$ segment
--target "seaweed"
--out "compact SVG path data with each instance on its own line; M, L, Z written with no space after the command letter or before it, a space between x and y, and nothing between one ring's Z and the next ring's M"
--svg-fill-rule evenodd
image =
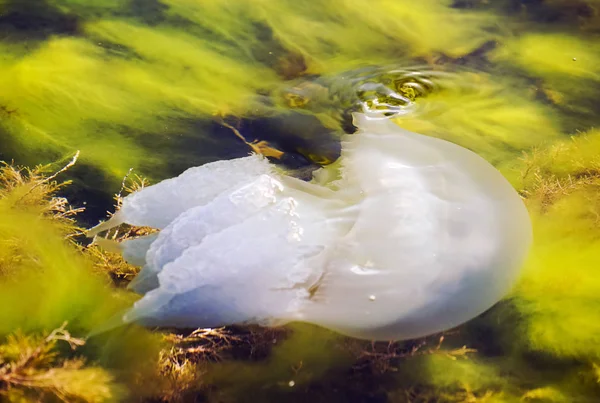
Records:
M0 303L7 308L0 313L0 345L0 391L10 401L55 397L67 401L97 401L118 400L137 388L136 395L148 395L136 385L136 376L151 379L158 364L158 354L162 345L161 340L149 332L136 328L107 335L103 343L85 338L89 331L131 302L131 296L110 287L107 273L94 268L94 259L77 240L80 229L74 218L80 209L71 208L64 197L55 194L69 183L55 181L57 177L76 164L77 157L66 161L60 169L54 168L56 164L27 169L5 165L0 169L0 211L2 215L0 226ZM75 350L63 348L62 341L68 341ZM118 361L129 354L129 361ZM68 329L63 325L68 321Z
M419 1L289 1L273 0L222 2L187 0L34 0L0 2L0 160L19 163L0 167L0 305L11 309L0 309L0 401L178 401L477 402L595 402L600 392L599 306L600 150L597 95L600 85L598 34L600 6L597 0ZM394 121L407 129L453 141L474 150L499 167L523 197L534 221L535 243L521 280L509 297L476 319L442 335L399 343L361 343L312 327L199 329L143 329L132 325L89 339L86 334L134 302L137 297L124 289L139 269L126 263L119 255L82 242L79 227L93 225L116 203L112 193L125 194L144 184L143 176L154 182L205 162L243 156L255 148L307 180L314 168L334 162L339 154L338 135L354 132L350 114L361 100L357 85L364 82L384 84L408 98L411 107ZM422 94L387 72L425 62L419 71L434 85ZM127 228L111 235L118 239L140 236L147 228ZM76 165L68 165L76 150L81 150ZM41 161L58 161L50 165L36 166Z
M121 388L115 383L112 375L100 367L86 366L84 360L75 358L67 359L60 356L58 342L67 343L73 351L85 344L85 340L72 337L66 329L66 323L44 336L36 335L25 335L19 332L9 335L4 344L0 345L0 396L4 395L9 401L58 401L99 402L117 399L123 395Z

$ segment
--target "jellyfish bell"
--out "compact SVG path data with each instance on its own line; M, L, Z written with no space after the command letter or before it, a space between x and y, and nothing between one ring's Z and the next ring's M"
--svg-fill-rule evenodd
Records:
M341 160L337 180L305 182L283 175L258 155L201 166L128 196L116 217L92 230L92 234L123 222L139 225L155 225L162 230L148 239L126 241L119 245L124 255L144 266L132 288L145 295L123 317L123 321L156 326L209 327L237 324L279 325L297 320L312 323L352 337L375 340L397 340L415 338L452 328L479 315L504 297L516 280L531 243L531 225L525 206L517 193L495 168L471 151L449 142L403 130L391 121L356 112L353 122L359 131L343 138Z
M360 211L350 231L337 242L326 267L322 284L318 289L321 299L303 307L305 317L312 322L354 337L381 340L393 340L415 338L452 328L481 314L505 296L517 279L531 242L532 234L529 216L520 197L504 177L492 166L476 154L450 142L409 132L400 128L388 119L372 118L363 114L355 114L355 124L359 130L355 136L348 136L344 142L342 157L345 180L341 187L359 189L363 195L358 207Z

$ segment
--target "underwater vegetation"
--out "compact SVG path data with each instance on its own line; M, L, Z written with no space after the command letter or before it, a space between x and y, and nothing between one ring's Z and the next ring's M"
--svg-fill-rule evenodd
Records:
M394 120L405 129L447 140L471 149L497 166L518 156L522 152L538 145L550 142L560 135L560 123L551 108L539 103L531 102L531 98L523 94L523 89L508 79L500 80L488 75L465 72L451 79L457 81L442 87L437 91L419 100L415 106L415 112L399 116Z
M526 160L527 168L523 177L523 191L528 194L533 219L540 224L538 249L529 265L529 269L516 291L516 305L523 314L532 318L527 325L528 342L532 348L561 356L597 360L599 356L597 321L582 319L588 314L592 315L598 308L597 291L598 283L600 204L600 157L598 153L600 142L600 131L592 130L567 141L559 142L546 150L532 154ZM548 326L551 321L558 325Z
M77 212L69 207L65 199L54 195L64 184L57 183L47 172L50 167L39 167L33 170L19 169L4 164L0 169L0 210L2 218L0 226L0 301L5 308L0 314L0 395L10 401L50 401L54 398L69 401L107 401L126 397L126 384L131 386L136 383L135 376L151 376L147 368L153 361L151 351L160 349L160 339L146 331L133 328L106 338L102 344L86 343L83 339L100 318L105 318L128 303L129 298L111 287L107 274L94 269L96 260L86 253L71 240L79 232L73 217Z
M600 28L600 2L596 0L502 0L495 1L478 0L454 0L453 7L461 9L492 9L511 16L513 18L538 23L549 24L563 28L570 29L574 27L585 32L599 32Z
M0 159L5 162L0 175L0 402L52 401L241 402L245 401L404 402L598 402L600 394L600 159L600 107L596 97L600 88L600 3L596 0L426 0L326 1L250 0L220 1L178 0L0 0ZM340 137L355 130L349 117L366 106L388 108L401 128L448 140L476 152L499 169L525 200L534 228L533 248L520 280L507 298L472 321L444 333L406 342L375 343L353 340L313 326L294 324L281 328L234 327L225 329L153 329L130 326L88 339L89 333L140 298L124 288L139 271L117 255L85 241L79 228L92 226L114 209L113 195L138 188L122 189L123 178L147 178L149 184L178 175L190 167L243 156L256 149L297 176L308 177L315 168L338 165ZM111 234L114 240L147 235L147 229L132 227ZM68 164L79 149L75 165Z
M593 94L597 94L600 89L600 69L598 64L600 52L597 38L587 38L574 34L561 34L542 32L540 33L527 33L521 36L507 40L503 47L492 53L491 59L502 65L509 64L529 75L536 80L539 93L558 109L564 111L563 123L569 131L583 131L591 125L595 125L597 121L594 117L589 115L590 110L598 114L598 104L592 100Z
M436 1L426 1L410 8L400 7L396 2L380 1L373 14L363 14L360 2L320 2L307 6L281 1L208 3L185 0L165 1L134 14L136 2L35 1L29 7L18 1L2 2L8 32L2 42L2 59L0 63L2 120L3 153L23 164L34 165L42 158L49 160L82 150L81 163L90 164L106 171L116 183L132 166L149 176L166 177L166 158L158 158L154 149L139 145L151 142L149 137L165 138L187 136L179 119L206 119L219 114L245 115L261 108L260 94L270 90L284 79L302 74L323 74L350 68L358 61L367 60L372 64L407 57L424 56L433 49L447 49L459 54L477 46L486 39L473 34L484 21L471 15L455 11ZM75 18L76 28L66 32L52 31L41 40L25 35L43 18L51 27L57 18ZM453 35L437 34L427 27L444 24ZM152 25L145 25L144 12L161 14ZM365 35L358 34L361 25L366 30L378 25L378 31ZM16 21L15 13L25 22L15 27ZM323 21L313 17L316 6ZM466 32L450 28L459 24ZM23 34L14 36L15 29Z
M96 171L105 178L95 189L113 194L130 167L157 181L182 172L186 167L172 162L183 158L196 164L240 156L240 150L224 152L217 144L237 139L214 139L211 122L221 115L244 116L280 114L286 108L269 100L268 93L290 87L287 81L301 77L334 76L364 65L382 65L431 62L441 55L452 61L467 57L477 68L486 63L488 44L502 41L506 33L506 17L483 10L456 8L451 1L426 0L405 8L405 2L378 0L365 12L361 1L312 1L307 4L278 0L218 2L214 4L192 0L134 1L109 1L39 0L22 2L5 0L1 6L3 16L0 69L1 156L32 167L41 161L55 160L81 149L80 163L72 175L83 169ZM538 141L531 128L542 125L554 131L547 115L553 113L524 96L519 82L487 106L502 123L524 124L491 137L517 141L513 149ZM431 132L441 136L457 136L442 132L444 127L469 124L469 114L490 112L474 104L472 110L453 108ZM321 105L309 111L330 127L340 127L339 111L350 107L342 103ZM449 93L439 94L452 105L488 97L498 89L486 89L477 97L477 90L450 100ZM432 108L420 120L430 122L448 104L431 98ZM592 47L585 52L576 51L579 65L595 66L585 55L594 53ZM554 81L566 88L591 88L559 78ZM469 128L467 135L477 137L491 125ZM188 153L190 145L203 148L203 160ZM554 99L560 99L560 89L542 88ZM481 79L498 84L495 77L478 70ZM98 208L92 218L97 220L110 206ZM566 64L553 54L543 59ZM591 120L583 114L580 106L577 121ZM573 102L562 102L567 109L576 107ZM583 101L594 98L590 95L576 98ZM93 214L91 205L83 215ZM586 44L574 43L585 50Z

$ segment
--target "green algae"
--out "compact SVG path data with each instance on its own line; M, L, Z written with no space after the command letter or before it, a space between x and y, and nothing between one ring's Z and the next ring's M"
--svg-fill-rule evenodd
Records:
M3 128L18 144L12 157L27 165L80 150L82 161L107 171L116 181L131 168L145 167L149 177L159 173L168 160L153 158L152 151L139 146L135 133L158 136L191 135L159 129L182 118L210 119L213 115L242 115L259 110L258 95L273 88L284 78L306 73L332 73L364 62L375 63L408 57L425 56L436 48L458 55L472 50L490 37L481 27L493 23L494 17L458 12L439 2L429 1L407 8L392 2L381 1L366 14L360 2L321 2L305 7L296 2L275 1L218 3L172 0L163 2L159 8L164 17L152 26L144 25L145 17L132 15L133 2L58 0L38 3L40 7L30 11L10 1L5 6L9 11L17 8L22 15L52 13L74 17L76 36L66 36L57 31L32 48L28 42L4 40L0 65L0 106L11 113L2 120ZM433 27L446 26L451 34L437 34ZM369 35L361 34L361 26L364 30L379 27Z
M400 2L381 0L373 2L367 8L361 1L316 1L309 3L267 0L224 3L202 3L189 0L168 0L169 12L185 18L208 31L231 41L247 43L247 34L256 20L269 26L275 38L286 48L302 54L307 60L309 73L326 73L350 68L361 62L380 64L400 56L424 56L433 50L443 49L456 55L472 50L491 36L480 28L493 23L493 17L456 12L448 6L450 2L429 0L416 3Z
M93 270L93 260L70 240L78 230L72 218L74 214L63 199L53 196L60 186L40 174L39 169L28 173L5 166L0 174L0 303L7 308L0 311L0 343L8 347L17 343L37 344L36 340L54 329L64 329L64 323L68 323L68 330L73 337L82 338L117 312L132 302L131 296L111 288L106 274ZM53 352L54 342L47 346L51 349L32 353L45 363L50 363L57 355L63 360L87 360L95 367L83 367L75 362L58 368L36 368L39 377L23 381L26 389L55 390L55 394L69 396L77 401L114 401L123 397L126 390L147 396L136 383L139 377L152 379L161 344L158 336L138 327L106 335L102 343L91 339L75 356L69 350ZM16 374L21 379L34 376L29 360L17 361L15 365L23 365L25 372ZM4 378L0 382L0 396L12 388L5 389ZM31 401L16 393L11 401ZM2 352L2 365L11 358ZM90 389L86 396L85 388Z
M208 366L204 377L207 382L222 386L216 394L222 399L230 399L242 401L263 400L271 393L280 393L298 388L302 389L316 379L323 377L329 373L346 367L352 363L352 357L348 350L343 348L344 338L327 330L304 324L294 324L289 328L291 334L281 340L273 339L273 347L269 355L266 359L256 362L241 362L231 361ZM256 391L256 385L262 385L262 391Z
M414 110L395 119L401 127L455 142L474 150L500 168L526 200L534 222L535 242L522 278L511 295L488 313L446 336L439 353L391 357L385 374L355 369L365 355L342 348L348 341L315 328L293 327L287 340L278 341L268 356L255 362L226 355L222 363L185 366L174 360L160 379L154 373L160 336L132 327L88 342L84 353L94 363L115 376L135 396L184 396L162 388L161 383L186 378L185 390L204 395L198 382L211 383L208 401L279 400L352 401L353 396L334 394L333 389L365 390L370 388L386 401L497 402L594 402L600 392L600 310L599 177L600 173L597 93L600 88L597 1L490 2L406 1L275 1L208 2L191 0L135 1L51 0L34 2L30 9L13 1L0 1L2 15L26 15L25 25L15 26L8 17L1 20L0 61L0 158L32 165L81 151L80 164L91 171L72 186L113 194L131 167L157 180L197 164L226 155L215 151L225 140L211 134L221 116L245 117L283 113L290 107L320 118L329 128L340 130L343 110L354 106L345 99L329 99L347 83L345 72L367 65L410 65L427 62L427 68L452 72L448 78L433 77L437 89L414 99ZM107 277L94 272L93 261L64 239L64 228L39 218L47 214L34 206L14 210L15 195L0 200L0 304L12 308L0 311L0 335L5 338L17 329L33 334L51 330L68 320L71 333L80 336L134 300L131 296L111 289ZM312 86L309 97L273 101L271 95L290 84ZM478 351L458 358L445 353L465 345ZM309 153L320 162L316 139ZM332 77L331 81L315 81L314 76ZM225 129L219 135L235 140ZM445 63L435 64L441 53ZM584 6L592 12L581 15ZM464 65L477 67L465 72Z
M415 112L397 117L396 122L403 128L420 133L442 138L472 149L492 163L498 164L519 156L521 152L551 141L560 135L560 126L551 109L526 96L521 87L508 80L481 73L472 73L468 72L451 77L452 83L417 101Z
M598 321L594 320L600 306L597 296L600 289L599 263L600 207L599 191L600 187L600 158L597 152L600 139L600 131L594 130L568 141L562 142L528 158L529 170L523 180L523 187L529 194L530 210L536 227L537 239L523 278L516 291L516 305L528 319L525 332L531 347L562 357L570 357L595 361L600 357L598 334Z

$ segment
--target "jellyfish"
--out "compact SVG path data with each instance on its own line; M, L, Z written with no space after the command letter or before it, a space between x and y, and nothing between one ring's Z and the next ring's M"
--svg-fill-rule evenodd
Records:
M505 296L517 280L532 239L531 223L525 205L513 187L492 165L472 151L449 142L404 130L390 120L356 112L353 117L357 132L343 137L340 163L322 168L309 183L287 175L258 154L205 164L125 197L121 209L109 220L90 230L90 237L122 223L154 227L160 231L145 237L123 241L117 245L127 260L143 267L129 287L143 295L120 319L122 323L172 327L214 327L238 324L277 326L292 322L308 322L354 338L373 340L404 340L425 336L456 327L485 312Z

